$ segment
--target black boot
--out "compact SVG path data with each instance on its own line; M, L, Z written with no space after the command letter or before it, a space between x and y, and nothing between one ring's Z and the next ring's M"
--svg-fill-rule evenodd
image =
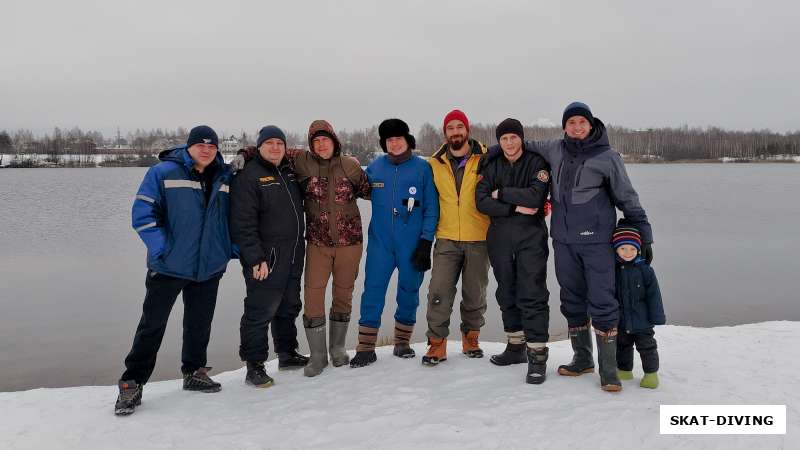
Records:
M279 365L278 363L279 370L294 370L305 367L309 361L309 358L305 356L300 354L295 350L291 350L290 352L278 354L279 360Z
M525 363L527 359L525 351L526 345L524 342L519 344L515 344L507 343L506 349L502 353L490 356L490 362L499 366L506 366L508 365Z
M126 381L119 381L118 385L119 389L119 394L115 404L115 415L129 415L133 413L136 407L141 404L143 389L142 385L138 384L133 380L128 380Z
M578 376L586 373L590 373L594 372L594 365L592 353L592 344L591 331L588 324L584 327L569 328L569 336L574 353L572 361L568 364L558 366L558 374L566 376Z
M364 367L373 363L378 359L374 350L372 351L357 351L355 355L350 362L350 368L357 368Z
M245 381L246 384L261 388L266 388L274 385L274 381L266 372L263 362L247 362L247 371Z
M415 357L415 352L408 343L399 343L394 345L393 354L395 356L406 359L407 358L411 358Z
M211 367L202 367L191 373L184 373L183 378L183 390L211 393L219 392L221 389L221 384L212 380L208 375L208 373L211 369Z
M530 384L542 384L546 378L546 364L548 357L549 350L546 346L539 348L527 348L528 370L526 378L526 382Z
M604 391L613 392L617 392L622 390L622 386L617 373L616 352L617 329L615 328L605 332L595 329L598 352L599 373L601 378L601 387Z

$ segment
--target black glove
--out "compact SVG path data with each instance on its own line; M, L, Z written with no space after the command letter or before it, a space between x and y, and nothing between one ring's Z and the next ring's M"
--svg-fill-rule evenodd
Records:
M642 248L642 256L649 265L653 261L653 256L652 243L645 243Z
M431 255L432 241L424 239L420 239L416 248L411 258L412 265L420 272L425 272L431 268Z

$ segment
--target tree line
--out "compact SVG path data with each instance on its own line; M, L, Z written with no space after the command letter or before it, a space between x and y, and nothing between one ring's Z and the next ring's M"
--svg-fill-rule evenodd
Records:
M608 131L611 145L629 161L644 162L664 162L730 159L744 161L800 157L800 131L789 133L778 133L768 130L739 131L716 128L691 128L687 126L676 128L656 128L640 130L610 125ZM39 155L41 160L58 165L70 165L64 162L69 161L74 165L83 165L77 157L66 158L67 155L111 155L105 158L106 165L151 165L159 152L185 142L188 135L187 128L144 130L140 129L110 137L96 131L84 131L77 127L62 129L57 127L51 132L37 135L29 130L0 131L0 155L20 160L21 155ZM380 154L377 126L356 130L341 130L337 132L344 153L354 155L365 165ZM442 129L426 121L416 133L417 149L424 155L430 155L444 143ZM543 140L560 138L564 133L559 127L525 126L525 139ZM473 123L470 128L471 136L488 145L495 143L494 124ZM221 140L230 140L234 153L236 148L255 144L256 133L241 132L230 136L220 136ZM308 148L306 134L297 132L288 132L287 143L292 148ZM0 161L0 165L7 165L8 161Z

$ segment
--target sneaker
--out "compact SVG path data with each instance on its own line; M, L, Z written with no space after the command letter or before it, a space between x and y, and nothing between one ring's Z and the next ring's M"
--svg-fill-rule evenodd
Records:
M119 389L119 394L115 406L115 415L123 416L132 414L135 410L135 408L141 404L143 389L142 385L138 384L133 380L129 380L125 381L119 381L118 385Z
M184 373L183 378L183 390L211 393L219 392L221 389L221 384L214 381L208 376L208 373L211 369L211 367L202 367L191 373Z
M471 330L465 333L462 333L462 353L469 358L483 358L484 354L483 350L479 347L479 330Z
M291 350L290 352L284 353L279 353L278 356L279 362L278 366L279 370L294 370L302 368L306 366L309 361L309 358L305 356L300 354L295 350Z
M261 388L267 388L274 385L274 379L269 376L266 372L263 362L247 362L247 371L245 381L246 384Z
M438 365L439 363L447 360L446 350L447 344L447 338L429 338L428 341L429 347L427 353L422 358L422 365L433 366Z

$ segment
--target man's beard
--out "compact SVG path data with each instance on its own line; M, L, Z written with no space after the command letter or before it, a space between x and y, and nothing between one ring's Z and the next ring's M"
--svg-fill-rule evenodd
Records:
M448 144L451 150L457 151L461 150L468 140L467 136L463 135L455 135L448 138Z

